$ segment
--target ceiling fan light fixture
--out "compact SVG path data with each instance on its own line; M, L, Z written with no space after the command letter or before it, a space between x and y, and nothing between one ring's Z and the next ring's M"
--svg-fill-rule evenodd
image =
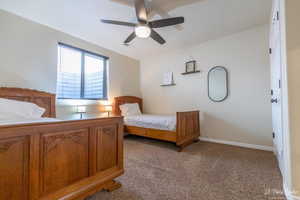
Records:
M148 38L150 36L151 32L151 30L149 26L145 25L139 25L135 27L135 33L137 37L142 38Z

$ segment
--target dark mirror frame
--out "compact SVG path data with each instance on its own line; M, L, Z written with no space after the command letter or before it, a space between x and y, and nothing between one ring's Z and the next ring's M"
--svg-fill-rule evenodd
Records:
M225 101L228 97L229 93L228 84L229 86L228 82L229 78L228 80L228 71L225 67L221 66L216 66L212 68L211 68L208 73L207 79L208 87L208 96L211 101L216 102L221 102ZM217 100L213 99L210 95L210 89L209 91L210 86L209 82L210 78L210 73L214 70L216 69L223 69L225 71L226 77L226 95L223 99L219 100Z

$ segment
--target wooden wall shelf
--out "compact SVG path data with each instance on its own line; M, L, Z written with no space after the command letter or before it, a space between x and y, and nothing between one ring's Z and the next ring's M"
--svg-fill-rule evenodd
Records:
M191 72L187 72L181 74L183 75L187 75L191 74L200 73L202 71L195 71Z
M175 82L174 84L161 85L159 86L163 87L176 86Z

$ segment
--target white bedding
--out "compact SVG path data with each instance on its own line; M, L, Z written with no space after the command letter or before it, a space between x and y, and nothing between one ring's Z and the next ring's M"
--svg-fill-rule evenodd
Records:
M17 118L27 118L32 119L41 118L44 112L45 112L45 108L40 107L37 105L33 103L21 101L14 100L2 98L0 98L0 118L4 118L5 119L10 118L8 119Z
M34 119L20 118L14 118L10 119L0 119L0 126L14 125L27 124L37 123L50 122L54 122L61 121L61 120L53 118L38 118Z
M130 116L126 116L124 119L124 121L125 125L132 126L155 129L172 131L176 130L176 116L170 115L171 116L165 115L157 115L141 114L143 115Z

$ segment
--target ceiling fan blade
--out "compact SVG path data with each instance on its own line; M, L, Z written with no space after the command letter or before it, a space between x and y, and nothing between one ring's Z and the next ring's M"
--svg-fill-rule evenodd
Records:
M159 28L163 27L176 25L184 23L184 17L173 17L175 18L171 18L165 19L157 20L150 22L149 23L150 27L153 28Z
M167 43L166 42L157 32L152 29L150 37L154 40L163 45L163 44Z
M124 44L127 44L131 42L136 36L135 32L134 32L130 35L129 36L124 42Z
M111 20L107 20L101 19L101 22L104 23L118 25L125 26L134 27L137 25L133 23L119 21Z
M152 1L151 4L152 9L152 13L150 13L150 17L148 13L148 18L155 15L156 14L157 14L163 19L167 18L171 18L174 17L169 14L169 12L168 14L169 10L162 9L159 5L160 4ZM180 25L175 25L174 28L180 31L183 30L183 26L179 24ZM185 1L191 1L189 0L182 0Z
M142 23L146 23L148 19L147 15L147 11L146 7L145 2L144 0L134 0L135 8L138 21Z

